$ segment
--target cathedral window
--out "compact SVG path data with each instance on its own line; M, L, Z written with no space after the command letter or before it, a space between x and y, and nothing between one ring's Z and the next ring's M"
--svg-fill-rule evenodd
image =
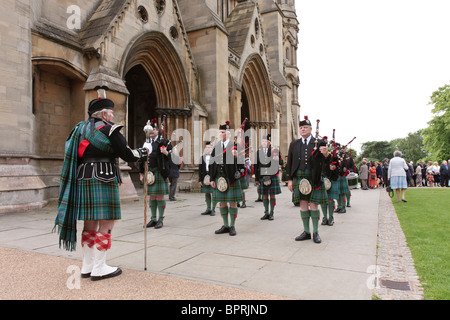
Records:
M164 0L155 0L155 6L158 14L161 15L164 13L166 5L166 1Z
M148 21L148 13L146 9L142 6L139 6L138 9L138 15L140 18L142 22L147 23Z

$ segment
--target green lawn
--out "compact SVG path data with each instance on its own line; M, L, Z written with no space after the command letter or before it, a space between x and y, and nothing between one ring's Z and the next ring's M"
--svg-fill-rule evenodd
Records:
M395 194L392 200L402 228L406 238L414 260L416 269L424 289L425 300L446 300L450 299L450 194L450 188L436 188L409 188L406 192L407 203L402 202L398 203Z

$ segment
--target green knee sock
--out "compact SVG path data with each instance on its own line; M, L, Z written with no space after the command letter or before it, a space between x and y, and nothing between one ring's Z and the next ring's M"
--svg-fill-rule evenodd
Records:
M338 204L338 208L343 209L345 208L345 203L344 196L342 195L339 196Z
M272 217L274 213L274 209L276 205L276 199L272 199L268 200L270 201L270 214Z
M313 228L313 232L316 233L318 232L318 228L320 216L320 211L318 210L310 210L311 217Z
M329 218L331 219L333 218L334 210L334 200L333 202L329 202L328 204L329 212Z
M207 210L211 210L211 203L212 201L211 194L205 194L205 199L207 207Z
M229 227L228 214L228 207L220 207L220 213L222 217L223 221L225 227Z
M300 211L303 224L304 228L304 230L306 233L310 234L310 226L309 222L310 218L311 215L309 210L307 211Z
M164 214L166 206L166 201L164 200L160 200L156 202L158 202L158 206L159 218L160 221L163 217L164 219Z
M267 214L268 214L269 210L269 199L263 199L263 204L265 209L264 213Z
M243 199L242 204L246 204L246 201L245 192L243 192Z
M323 204L325 205L321 205L322 210L323 214L323 219L328 219L328 212L327 214L328 208L328 204Z
M157 200L150 200L151 219L151 220L156 221L157 221L157 206L158 208Z
M238 208L234 208L230 207L229 209L230 213L230 219L231 221L230 226L233 227L235 226L235 222L238 214Z

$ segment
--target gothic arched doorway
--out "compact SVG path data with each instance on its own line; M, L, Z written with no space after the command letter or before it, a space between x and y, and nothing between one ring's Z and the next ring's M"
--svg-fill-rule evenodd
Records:
M178 53L171 43L161 32L150 32L137 39L130 48L126 57L123 62L122 72L127 88L130 93L128 100L128 119L127 134L130 146L137 148L142 146L145 140L143 129L148 120L157 118L160 122L163 115L167 115L165 137L168 137L177 128L187 126L187 121L192 115L189 108L190 96L186 73ZM136 167L132 166L132 179L136 182Z
M143 130L148 120L151 119L157 118L156 110L157 104L155 89L153 83L142 65L136 65L126 74L125 78L127 87L130 93L128 100L128 122L129 134L128 139L129 145L133 148L137 148L141 147L145 141L145 137L143 134Z

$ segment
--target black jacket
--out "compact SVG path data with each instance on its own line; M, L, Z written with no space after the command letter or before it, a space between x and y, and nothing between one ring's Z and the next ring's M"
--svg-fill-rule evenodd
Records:
M213 156L210 157L208 171L206 169L206 164L205 159L206 155L201 156L201 160L199 166L199 182L203 182L204 179L207 174L209 174L209 170L211 169L212 157Z
M235 145L232 141L229 141L224 151L222 147L222 142L217 143L214 148L211 154L211 158L209 167L210 169L210 174L211 182L218 178L220 173L223 173L227 179L230 185L233 185L237 180L235 176L235 172L240 172L242 177L245 171L244 164L245 160L238 147L238 157L236 158L232 155L232 151Z
M312 136L303 155L301 151L302 149L302 138L292 142L289 148L288 155L288 159L286 167L286 173L289 180L293 180L297 173L297 170L302 169L308 169L312 174L312 184L314 188L317 188L321 183L322 170L324 165L329 165L331 157L330 154L326 159L323 155L318 149L313 153L315 145L315 138ZM318 148L321 146L326 144L323 140L319 140L318 144Z
M282 159L277 160L273 159L276 155L280 155L278 148L273 149L269 146L265 155L263 149L264 148L260 148L257 153L256 160L254 167L255 176L256 180L260 180L262 176L273 176L279 174L279 167L281 163Z

